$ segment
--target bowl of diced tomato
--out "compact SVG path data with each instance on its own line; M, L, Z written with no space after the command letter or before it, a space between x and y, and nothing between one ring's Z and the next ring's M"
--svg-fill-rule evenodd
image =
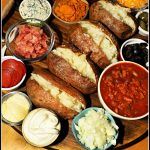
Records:
M48 53L52 50L54 43L54 33L52 29L46 22L36 19L31 18L33 19L27 18L29 19L22 20L11 26L8 30L6 34L6 45L8 49L13 55L22 60L25 61L33 62L41 60L45 57L46 57Z
M126 61L121 61L110 65L106 68L104 70L100 76L98 84L98 96L100 101L103 106L109 113L118 118L128 120L134 120L141 119L147 116L148 116L148 75L149 73L147 69L146 69L142 66L134 62Z
M24 63L19 59L15 58L17 57L11 56L5 56L3 57L2 58L2 65L1 63L2 69L2 90L7 91L13 90L18 88L24 81L26 76L26 67Z

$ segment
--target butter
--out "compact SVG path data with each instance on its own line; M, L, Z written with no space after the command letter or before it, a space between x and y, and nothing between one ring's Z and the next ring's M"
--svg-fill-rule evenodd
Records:
M26 140L26 141L35 146L40 147L48 146L49 145L55 141L59 135L59 134L61 127L60 123L56 115L52 112L46 109L42 108L37 108L30 112L23 122L22 127L22 131L23 135Z
M30 106L29 102L28 101L23 95L16 93L15 95L11 96L5 101L2 104L2 114L3 118L4 118L9 121L12 122L16 123L21 121L25 118L28 113Z

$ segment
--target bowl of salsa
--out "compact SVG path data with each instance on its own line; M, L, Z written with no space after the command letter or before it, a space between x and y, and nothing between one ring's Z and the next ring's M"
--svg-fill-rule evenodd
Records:
M128 61L121 61L116 63L112 64L106 68L105 69L100 76L98 84L98 96L100 101L103 106L109 113L118 118L128 120L134 120L141 119L147 116L148 114L148 75L149 73L147 69L146 69L142 66L136 63Z

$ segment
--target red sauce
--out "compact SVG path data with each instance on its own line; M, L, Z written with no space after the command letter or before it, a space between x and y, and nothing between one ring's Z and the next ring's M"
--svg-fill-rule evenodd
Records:
M101 95L108 107L116 113L123 116L128 117L137 117L146 114L148 111L148 72L135 64L132 64L127 62L125 63L117 64L108 69L103 75L102 78L100 85Z

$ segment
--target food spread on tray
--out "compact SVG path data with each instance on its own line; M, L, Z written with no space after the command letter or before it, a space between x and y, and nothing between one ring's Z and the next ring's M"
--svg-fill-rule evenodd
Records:
M6 34L6 46L16 59L7 59L2 62L2 85L4 92L12 93L7 91L15 89L8 89L18 84L15 90L20 90L19 86L26 88L23 92L27 94L26 96L18 93L8 96L7 94L3 96L2 109L3 121L16 126L18 122L22 124L21 129L23 135L26 141L32 145L38 147L44 147L53 144L63 132L65 125L63 121L71 120L72 135L83 148L93 150L98 150L110 148L118 144L117 137L118 139L120 123L114 121L116 118L126 120L135 120L145 118L148 114L148 69L149 65L148 58L148 42L140 39L136 40L133 36L138 33L139 26L146 31L148 31L148 14L144 10L137 18L132 11L138 13L139 9L144 7L147 1L142 0L138 3L134 1L126 0L122 1L118 0L117 1L99 0L92 3L85 0L56 0L52 5L46 0L23 0L19 7L19 13L24 20L15 24L9 28ZM94 108L89 97L92 93L97 93L102 108ZM30 110L33 103L33 111ZM37 63L45 65L38 66ZM53 22L53 18L58 21ZM145 33L143 37L147 38ZM132 42L128 42L131 38ZM22 79L23 77L27 80Z

